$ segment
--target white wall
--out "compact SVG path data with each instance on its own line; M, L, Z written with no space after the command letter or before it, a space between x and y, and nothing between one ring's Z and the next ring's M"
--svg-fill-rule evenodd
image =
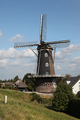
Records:
M72 92L75 94L77 94L78 91L80 91L80 86L79 88L80 84L80 78L79 80L72 88Z

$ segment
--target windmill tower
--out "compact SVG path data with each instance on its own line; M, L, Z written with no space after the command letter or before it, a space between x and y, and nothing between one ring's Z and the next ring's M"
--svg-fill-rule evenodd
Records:
M37 68L37 75L55 75L54 66L54 64L52 56L52 52L53 48L48 45L39 45L37 49L38 51L38 55Z
M43 33L42 35L44 27L43 21L44 23L44 15L41 15L41 20L40 35L40 42L39 44L35 44L25 43L27 42L23 43L19 42L21 43L15 43L14 48L23 47L30 47L37 46L37 48L38 54L35 53L33 49L31 49L35 54L37 57L37 65L36 76L34 76L36 79L36 91L39 92L53 92L54 90L54 82L53 82L56 77L62 77L60 76L55 75L54 65L54 61L52 55L52 50L54 50L55 46L58 47L64 47L69 45L70 40L55 41L53 42L43 42L45 41L41 38L43 38Z

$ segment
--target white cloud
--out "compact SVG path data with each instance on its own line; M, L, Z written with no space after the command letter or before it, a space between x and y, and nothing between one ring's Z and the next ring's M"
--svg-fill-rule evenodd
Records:
M35 56L33 52L29 49L19 51L13 48L9 48L6 52L3 48L3 50L0 50L0 59L16 59L21 58L19 59L25 58L29 58Z
M74 58L70 61L73 63L80 63L80 56L78 56Z
M34 68L35 70L34 66L35 68L36 57L32 51L30 49L24 50L19 51L13 48L9 48L7 51L3 49L4 50L0 50L0 79L7 79L11 78L10 79L16 76L17 75L18 75L22 78L25 74L29 72L32 73L30 72L34 73Z
M80 50L80 44L76 45L71 45L68 47L64 48L57 52L56 51L55 57L55 61L61 62L65 62L64 63L68 61L68 60L72 54L72 53Z
M76 64L69 64L69 66L68 66L70 70L75 70L76 66Z
M78 45L71 45L68 47L62 49L63 52L66 53L71 53L71 52L80 50L80 44L76 44Z
M72 74L70 75L75 76L79 74L80 74L80 54L79 56L80 48L80 44L76 45L71 45L68 47L64 48L57 52L56 51L55 58L55 65L57 66L57 63L61 69L62 70L57 69L58 67L55 67L56 74Z
M2 64L6 64L8 60L9 59L3 59L5 60L0 60L1 65Z
M60 66L57 65L56 69L59 70L61 69Z
M16 34L16 35L8 40L11 42L22 41L23 36L19 35L21 34Z
M3 35L0 29L0 37Z
M0 60L0 69L7 68L6 66L8 62L8 59L2 59L4 60Z

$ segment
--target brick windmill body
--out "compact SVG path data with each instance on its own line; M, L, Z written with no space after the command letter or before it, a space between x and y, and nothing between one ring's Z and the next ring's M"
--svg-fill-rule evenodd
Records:
M60 44L62 47L62 44L66 45L67 43L67 47L68 46L67 42L68 43L71 41L69 40L58 41L50 42L44 42L42 39L43 33L42 35L43 31L43 26L44 28L43 24L44 25L43 23L44 19L44 15L41 15L41 20L40 35L40 43L38 44L30 44L24 43L26 44L22 43L23 44L19 43L15 43L15 47L14 45L15 48L22 47L30 47L37 46L38 55L37 53L37 56L33 49L31 49L35 54L37 57L37 66L36 75L32 77L35 77L36 79L36 91L39 92L46 93L44 92L49 93L54 92L56 86L55 83L55 78L58 77L64 77L62 76L55 75L54 65L54 61L52 55L52 51L53 49L55 54L55 48L59 46L60 48ZM52 44L53 46L53 47L51 46Z

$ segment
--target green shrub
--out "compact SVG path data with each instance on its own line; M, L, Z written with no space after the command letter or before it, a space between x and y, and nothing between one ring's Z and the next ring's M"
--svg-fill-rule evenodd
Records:
M66 83L65 82L61 82L58 86L56 90L55 95L57 93L61 93L61 92L66 94L68 96L69 100L73 98L74 98L74 94L72 92L72 87Z
M5 89L11 89L11 86L9 85L5 87L7 88Z
M38 103L42 104L45 104L52 105L52 98L41 98L38 94L34 93L31 94L32 98L31 100L34 101L35 99Z
M41 98L41 104L53 105L52 104L52 98Z
M58 86L54 95L54 97L52 103L53 109L59 111L66 111L67 110L69 101L73 98L74 98L74 95L73 95L71 86L70 86L63 82L61 82Z
M61 92L60 93L56 93L53 100L52 105L54 109L54 110L61 111L66 111L66 108L67 110L69 100L67 95L65 93Z
M32 100L31 98L32 101L36 100L39 101L41 99L39 95L35 93L30 94L32 95Z

